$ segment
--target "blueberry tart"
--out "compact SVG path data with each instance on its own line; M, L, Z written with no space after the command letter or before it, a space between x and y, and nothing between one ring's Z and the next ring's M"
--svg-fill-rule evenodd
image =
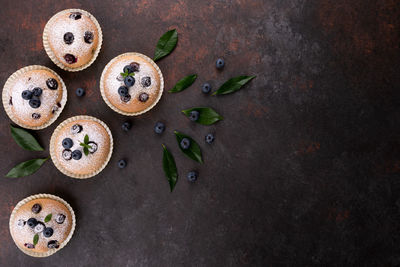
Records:
M24 128L32 129L36 130L45 128L51 124L56 120L63 109L67 101L67 90L63 81L59 75L47 67L36 65L32 65L20 69L12 74L5 83L2 95L3 105L7 114L13 122Z
M17 204L12 213L10 218L9 225L11 235L15 243L19 249L30 256L39 257L46 257L55 253L66 245L72 237L75 227L76 221L74 212L69 204L59 197L47 194L37 194L24 199Z
M113 148L113 140L111 132L105 123L93 117L87 116L77 116L68 119L60 124L53 133L50 142L50 153L52 160L57 168L66 175L75 178L86 178L93 177L104 169L108 162L111 156Z
M95 17L86 11L78 9L68 9L59 12L52 17L47 23L44 29L43 36L43 43L47 54L54 63L61 68L68 71L79 71L85 69L93 63L97 56L100 50L102 42L102 32L100 26Z
M142 54L133 52L123 54L116 57L109 62L103 70L100 82L100 88L102 96L107 105L115 111L121 114L131 116L139 115L145 113L155 106L161 97L163 91L164 83L162 74L159 68L153 60Z

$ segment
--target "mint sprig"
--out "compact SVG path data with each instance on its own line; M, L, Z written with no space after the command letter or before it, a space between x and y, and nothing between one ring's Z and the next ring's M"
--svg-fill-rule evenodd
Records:
M87 157L89 153L89 149L93 148L88 144L89 142L89 136L86 134L84 138L83 144L81 141L80 146L84 147L83 148L84 153Z
M134 72L130 73L128 73L127 69L125 72L121 72L120 74L124 79L129 76L135 76L135 73Z

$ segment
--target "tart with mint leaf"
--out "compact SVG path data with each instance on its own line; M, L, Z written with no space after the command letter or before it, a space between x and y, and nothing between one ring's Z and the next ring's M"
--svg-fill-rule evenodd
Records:
M133 116L142 114L148 111L154 107L160 99L163 92L164 82L162 74L159 68L153 60L143 54L130 52L120 55L110 61L103 70L100 82L100 88L103 99L111 109L121 114L129 116Z
M68 119L60 124L55 130L50 141L50 152L52 160L56 167L63 173L68 176L75 178L88 178L94 176L103 170L107 164L111 156L113 147L113 140L111 132L105 123L93 117L87 116L77 116Z
M57 196L46 194L40 194L28 197L18 203L11 214L9 224L11 236L19 249L30 256L39 257L46 257L52 255L65 246L72 237L75 227L76 221L74 212L69 204L65 201Z

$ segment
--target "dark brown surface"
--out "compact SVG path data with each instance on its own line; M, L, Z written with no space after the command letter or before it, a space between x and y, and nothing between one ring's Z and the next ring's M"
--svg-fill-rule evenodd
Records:
M345 0L305 1L301 0L173 1L8 1L2 0L0 11L0 77L3 84L11 73L25 65L40 64L52 68L62 76L69 89L68 103L60 117L52 126L35 134L47 150L50 135L58 123L72 115L89 114L104 120L111 128L115 141L115 150L109 165L100 175L82 182L63 176L49 161L33 176L17 179L0 178L0 266L245 266L292 265L399 265L400 159L399 132L399 80L400 8L397 0ZM164 94L159 104L151 111L133 120L134 127L126 134L120 128L125 118L110 110L101 98L98 85L102 69L109 60L123 52L136 51L152 56L157 39L169 28L177 28L180 39L175 52L159 62L168 91L182 76L195 73L200 76L192 87L179 94ZM69 202L77 213L77 229L68 246L49 258L37 259L26 256L15 247L8 231L8 218L15 204L24 197L41 192L56 194ZM92 13L101 24L104 35L103 47L97 60L86 70L76 73L63 72L51 62L42 47L42 30L48 19L56 12L68 8L82 8ZM18 162L47 154L22 151L11 139L8 117L2 112L0 118L1 175ZM222 97L203 96L199 89L203 82L210 81L215 88L228 78L242 74L257 75L256 79L238 93ZM212 106L226 119L210 127L191 124L179 111L194 106ZM205 163L201 166L187 158L180 152L172 133L176 129L191 135L202 147ZM174 154L178 166L180 178L174 192L170 193L161 167L162 143L166 144ZM153 134L153 126L158 119L166 123L167 130L161 137ZM186 173L193 168L201 175L194 185L186 181ZM227 60L224 71L216 72L214 62L221 55ZM216 140L210 147L202 139L207 132L215 132ZM80 100L73 93L77 87L86 87L87 95ZM123 170L117 169L117 160L127 158L128 166Z

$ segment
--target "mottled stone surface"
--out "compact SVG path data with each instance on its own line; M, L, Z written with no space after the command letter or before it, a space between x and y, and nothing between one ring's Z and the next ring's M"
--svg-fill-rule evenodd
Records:
M41 64L56 70L63 78L69 90L67 106L55 124L35 134L48 151L49 138L56 125L70 116L84 114L96 116L109 125L116 140L114 154L109 165L99 176L83 181L64 177L49 161L33 176L17 179L0 178L0 266L221 266L400 265L400 133L399 120L400 8L397 0L323 0L319 1L295 0L161 1L152 0L134 1L40 1L2 0L0 10L0 78L2 85L11 73L24 65ZM109 109L100 97L99 80L102 69L109 60L121 53L135 51L152 56L157 39L170 28L178 29L180 39L176 51L158 63L164 74L167 91L184 75L196 73L200 76L193 86L179 94L164 94L158 106L144 115L133 119L132 131L125 133L120 129L125 118ZM36 193L52 193L64 198L73 206L77 215L77 229L70 243L50 258L38 259L26 256L14 246L8 228L8 218L15 204L23 198ZM51 62L43 49L41 36L45 23L55 12L68 8L82 8L92 13L101 24L104 35L103 47L97 60L86 70L76 73L63 72ZM3 110L0 114L0 174L4 174L18 162L47 154L22 151L12 140L9 130L10 121ZM229 78L241 74L258 75L243 91L220 97L204 96L200 90L201 83L209 80L215 89ZM193 125L179 111L194 106L211 106L226 118L213 126ZM189 134L200 143L206 162L201 165L188 159L180 152L172 133L175 129ZM162 143L166 144L175 156L180 176L175 191L171 194L162 170ZM166 132L161 136L154 135L153 126L158 119L166 123ZM189 184L184 177L193 168L201 173L196 184ZM226 66L222 72L215 71L214 62L219 55L225 58ZM211 146L202 141L208 132L215 132L216 140ZM86 88L86 96L78 99L73 92L78 87ZM127 159L127 169L119 170L116 162L122 158Z

